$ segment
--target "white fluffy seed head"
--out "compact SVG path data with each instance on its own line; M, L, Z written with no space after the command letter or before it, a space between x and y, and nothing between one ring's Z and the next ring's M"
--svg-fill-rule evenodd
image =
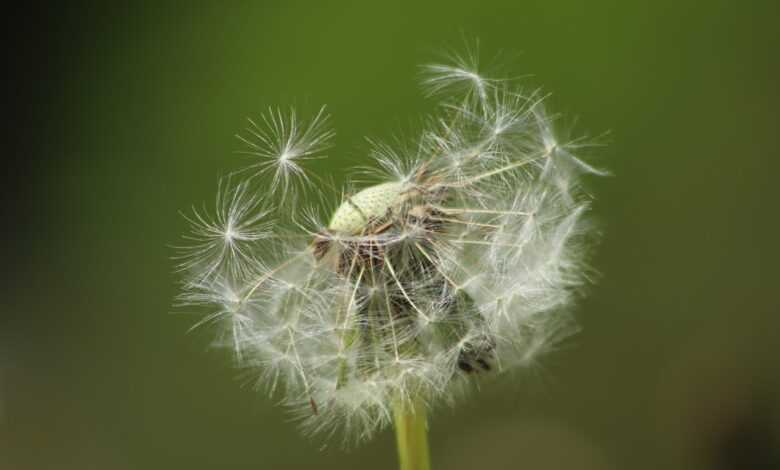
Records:
M286 203L298 177L308 180L301 163L320 154L331 138L322 112L307 123L271 110L258 126L253 120L243 139L256 159L253 176L233 189L220 189L215 215L192 215L191 245L180 262L186 273L182 302L212 307L199 325L220 324L220 343L234 350L238 361L271 393L283 392L285 403L295 409L308 432L330 434L342 429L347 440L365 440L390 422L394 402L447 403L482 378L526 367L577 329L568 310L587 278L586 257L595 235L588 219L590 197L580 188L584 173L604 174L575 154L585 146L581 140L562 140L554 131L554 119L545 112L539 92L523 93L506 81L486 79L478 73L475 58L468 54L452 63L427 67L424 82L444 104L421 133L413 154L374 141L372 153L384 181L342 196L326 223L318 221L311 211ZM277 211L269 211L267 200L276 202Z

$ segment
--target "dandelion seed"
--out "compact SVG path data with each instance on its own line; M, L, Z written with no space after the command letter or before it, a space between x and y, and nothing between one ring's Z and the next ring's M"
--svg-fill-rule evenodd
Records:
M402 448L423 443L425 415L438 402L450 403L480 379L529 365L577 329L568 310L576 294L587 281L587 248L594 236L588 217L590 196L579 188L582 173L605 174L574 154L587 144L579 139L561 141L553 131L553 119L545 112L542 93L518 91L512 82L484 78L478 73L475 55L469 52L450 63L427 66L424 85L444 102L416 142L401 149L371 139L371 153L381 182L360 189L343 191L329 217L319 218L316 210L288 204L296 187L315 183L301 166L306 159L319 158L333 135L323 110L307 123L272 109L258 122L252 121L242 137L249 155L259 159L249 167L254 174L231 190L220 186L216 214L209 216L198 210L190 217L192 246L182 255L181 268L187 272L182 303L213 306L198 326L218 324L242 367L252 371L270 393L284 393L284 403L293 408L308 433L331 435L341 430L346 441L366 440L395 420Z
M571 177L562 174L570 171L574 171L602 176L609 176L608 171L598 169L579 158L575 154L578 149L593 145L580 139L576 139L566 142L562 142L557 138L553 126L554 117L547 115L542 103L536 103L533 108L533 113L538 129L538 136L539 142L547 158L544 164L543 175L548 176L555 173L559 179L559 183Z
M187 245L178 247L179 252L176 258L180 260L179 269L185 273L189 280L197 283L226 276L232 279L242 278L252 267L254 256L252 245L270 235L270 224L263 220L271 211L263 207L259 195L251 193L248 185L245 181L232 188L229 180L222 180L217 193L215 210L211 213L205 209L199 211L193 208L192 214L184 216L190 224L191 229L190 234L184 236Z
M430 96L440 95L450 91L457 91L464 92L462 97L466 99L475 98L482 103L486 102L488 91L493 82L479 74L478 45L467 47L464 53L452 52L448 54L446 63L439 63L427 64L422 67L423 73L422 85Z
M329 118L323 106L312 120L305 122L299 121L293 108L286 114L280 109L269 108L259 122L248 118L249 125L243 134L236 134L237 138L246 145L247 149L238 152L259 159L246 169L254 172L258 177L268 173L272 174L271 185L272 190L281 189L281 201L295 196L295 192L302 184L310 182L310 178L303 166L303 161L324 158L323 152L331 147L331 141L335 134L328 126Z

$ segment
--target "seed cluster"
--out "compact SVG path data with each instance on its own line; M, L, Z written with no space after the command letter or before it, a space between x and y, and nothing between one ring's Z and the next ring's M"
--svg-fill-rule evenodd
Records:
M455 56L453 64L428 66L424 83L442 103L414 145L415 152L400 152L376 143L370 155L377 162L378 184L344 195L327 223L301 212L290 191L313 184L303 168L306 160L320 157L331 137L323 111L308 123L272 110L258 126L253 120L242 139L255 159L254 174L242 183L220 189L215 214L197 210L189 219L192 225L191 244L182 251L183 303L209 306L210 312L199 324L219 324L221 343L233 349L239 362L273 392L280 388L309 431L331 433L342 428L348 438L367 439L392 420L392 407L402 403L450 401L477 379L526 366L577 329L567 310L578 288L588 280L587 253L594 236L587 218L590 197L579 187L583 173L603 174L574 154L585 147L583 140L560 141L553 130L554 118L545 112L539 93L524 94L511 82L482 78L473 63Z

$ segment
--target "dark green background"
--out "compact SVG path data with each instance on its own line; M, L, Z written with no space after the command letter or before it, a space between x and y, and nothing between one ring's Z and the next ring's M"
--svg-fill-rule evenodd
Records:
M780 461L780 366L778 288L778 17L777 2L473 1L439 2L279 2L105 6L62 6L43 23L19 21L16 39L23 46L6 57L24 55L25 70L18 70L24 100L16 124L5 124L21 145L5 150L22 171L8 165L3 228L6 249L0 327L0 468L17 469L394 469L396 464L392 432L348 453L302 437L276 402L240 382L224 353L207 351L208 333L184 334L195 318L171 311L176 288L169 248L186 228L177 211L213 198L218 176L243 166L233 134L269 105L329 106L339 137L329 160L315 163L316 172L342 180L351 165L365 163L365 136L390 139L433 108L417 87L417 65L433 59L442 47L460 47L465 37L479 37L485 63L502 51L504 71L553 93L550 108L579 117L578 129L592 133L612 132L597 161L616 176L590 180L605 237L593 263L604 275L577 311L585 330L518 383L492 385L458 408L439 410L432 419L432 454L437 469L535 469L778 468Z

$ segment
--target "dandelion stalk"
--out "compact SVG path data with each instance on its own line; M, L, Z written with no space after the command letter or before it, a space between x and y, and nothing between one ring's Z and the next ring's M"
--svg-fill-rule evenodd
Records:
M401 470L430 470L427 424L431 406L440 402L452 403L485 377L528 366L577 329L568 310L576 294L588 280L587 254L593 231L587 216L591 195L580 186L583 173L604 174L577 156L586 146L582 139L563 140L555 130L555 119L545 111L539 94L519 91L512 81L486 79L478 71L474 57L454 57L453 64L426 66L424 84L441 105L405 152L371 140L373 184L334 195L331 212L302 208L301 201L321 202L325 196L313 193L318 178L308 173L307 164L331 147L332 133L324 107L309 121L275 108L250 122L240 138L245 148L241 153L253 159L246 170L220 182L215 209L196 209L186 218L192 227L179 254L179 268L183 274L181 303L209 307L196 326L218 325L218 345L232 349L237 362L272 393L281 393L309 434L341 435L347 445L372 438L377 432L395 424Z
M396 402L394 406L394 422L397 441L400 470L431 470L429 454L427 420L427 410L419 401L411 405Z

